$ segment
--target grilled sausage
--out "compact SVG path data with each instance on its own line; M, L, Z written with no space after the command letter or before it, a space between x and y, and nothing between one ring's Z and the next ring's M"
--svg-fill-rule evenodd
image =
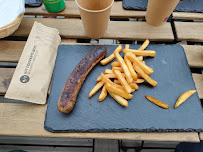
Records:
M90 51L79 63L75 68L68 78L62 91L60 97L58 101L58 110L63 113L69 113L73 108L76 101L77 95L87 75L91 70L100 60L106 56L107 52L107 51L106 47L102 46L99 46Z

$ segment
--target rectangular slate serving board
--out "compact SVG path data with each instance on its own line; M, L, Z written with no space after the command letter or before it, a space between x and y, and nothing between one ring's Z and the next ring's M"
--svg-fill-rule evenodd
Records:
M184 0L180 2L179 3L175 9L174 11L177 12L191 12L202 13L203 11L203 1L201 0ZM124 9L131 10L146 10L147 8L147 6L148 0L123 0L123 5Z
M75 106L72 112L68 114L63 114L58 111L57 107L57 103L61 92L68 77L82 58L91 50L97 46L93 45L61 45L59 48L52 80L51 92L50 92L44 128L51 132L132 132L136 131L143 132L174 132L203 131L203 114L201 105L197 92L184 103L176 109L174 109L175 102L182 93L189 90L196 90L195 85L187 61L183 48L179 45L150 45L146 48L149 50L155 50L157 53L156 57L152 58L145 58L146 64L153 68L155 72L150 76L157 81L158 85L152 88L147 82L139 85L139 90L133 93L134 97L129 102L128 107L123 107L108 95L104 101L99 102L98 99L101 90L97 92L94 96L88 99L88 95L89 93L96 83L96 78L107 68L111 68L110 64L104 66L97 64L88 75L82 86L77 98ZM146 94L162 101L169 105L170 109L163 109L148 101L145 97ZM107 45L108 55L109 55L114 51L117 45ZM131 45L130 48L139 48L139 45Z

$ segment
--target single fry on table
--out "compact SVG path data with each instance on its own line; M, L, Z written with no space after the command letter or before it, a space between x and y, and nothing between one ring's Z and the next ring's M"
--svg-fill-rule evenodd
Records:
M115 57L114 53L111 54L111 55L104 59L99 62L103 65L105 65L112 61ZM118 52L118 53L122 50L122 46L120 45L119 45L114 52Z
M117 70L113 70L113 71L115 74L117 78L121 83L121 84L126 92L129 93L133 92L132 91L132 88L130 86L127 82L125 78L123 76L121 72Z
M105 85L104 85L102 89L101 93L98 100L101 102L102 101L106 98L107 94L107 91Z
M146 95L145 97L150 101L160 107L165 108L163 109L168 109L169 107L170 106L166 104L150 96Z
M88 98L89 96L89 98L97 92L104 84L104 82L99 82L99 84L98 82L90 92Z
M176 108L181 104L184 102L191 96L196 92L198 91L196 90L191 90L184 92L178 99L175 105L175 109Z

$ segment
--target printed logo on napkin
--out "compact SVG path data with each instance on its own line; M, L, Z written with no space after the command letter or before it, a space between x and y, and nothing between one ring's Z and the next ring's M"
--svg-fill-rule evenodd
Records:
M54 66L57 53L58 46L61 41L58 30L56 29L45 26L40 23L35 22L33 26L30 34L18 64L17 66L9 87L6 93L5 98L28 101L29 102L40 104L45 104L48 90Z

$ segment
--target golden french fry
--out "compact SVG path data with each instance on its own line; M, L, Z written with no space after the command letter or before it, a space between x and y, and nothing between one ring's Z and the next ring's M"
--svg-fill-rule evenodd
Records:
M110 74L114 72L110 69L106 69L104 73L106 74Z
M139 88L139 87L136 83L132 83L131 82L130 87L136 90L140 89Z
M101 93L98 99L100 102L104 100L105 99L107 95L107 91L105 85L104 85L102 89Z
M134 69L132 64L130 60L129 60L125 55L124 60L129 70L131 75L134 80L137 80L137 76L138 78L137 74Z
M191 90L184 92L178 99L175 105L175 109L176 108L181 104L184 102L191 96L196 92L198 91L196 90Z
M143 77L138 73L137 72L138 78L143 79Z
M115 61L111 63L111 66L114 67L120 67L120 65L118 61Z
M130 86L127 82L125 78L123 76L121 72L117 70L113 70L113 71L115 74L117 78L121 83L121 84L126 92L129 93L131 93L132 90Z
M144 65L145 63L145 61L141 61L143 62Z
M121 85L119 84L121 84L119 80L115 79L114 78L114 83Z
M124 51L125 49L125 52L130 52L136 54L134 55L142 56L146 56L155 57L156 56L156 52L151 50L139 51L141 50L127 49L125 47Z
M121 51L125 54L126 53L126 49L129 49L129 44L126 44L125 47L126 48Z
M102 82L97 83L94 87L90 92L88 98L89 98L97 92L104 84L104 82L100 81Z
M107 76L106 78L106 74L105 76L102 72L101 75L101 79L104 83L108 83L115 86L116 87L124 91L124 88L120 85L113 83Z
M119 63L123 69L126 76L127 82L130 83L134 80L133 79L127 66L123 59L120 55L119 52L114 52L114 54Z
M135 81L132 82L138 84L141 83L142 83L146 80L144 79L138 79Z
M105 74L106 77L111 79L112 78L117 78L115 74L113 73L108 73L110 74ZM96 81L96 82L100 82L101 80L101 76L99 76ZM125 78L125 74L123 73L122 74Z
M138 50L142 51L145 50L148 45L149 45L150 41L148 39L146 40L145 41L142 45ZM141 61L143 61L143 56L139 56L138 59Z
M131 93L132 93L137 89L132 89Z
M109 83L105 83L106 88L108 92L118 95L126 99L130 99L134 96L131 94L126 93L124 90L118 88L113 85L112 85Z
M124 72L122 67L112 67L112 70L117 70L121 72Z
M152 68L149 67L137 58L133 53L129 52L128 52L124 55L126 55L128 59L129 59L134 63L135 63L148 75L152 74L154 71L153 72Z
M134 63L133 66L136 72L140 74L147 82L153 86L156 86L157 84L157 82L148 76L138 65Z
M128 105L128 101L121 97L121 96L114 94L110 92L108 93L121 105L125 107L129 106Z
M168 109L169 107L170 106L166 104L150 96L146 95L145 97L150 101L160 107L165 108L163 109Z
M147 38L145 41L138 50L142 50L141 51L146 49L147 45L148 46L150 42Z
M104 59L99 62L103 65L105 65L112 61L115 57L114 53L111 54L111 55ZM118 53L122 50L122 46L120 45L119 45L114 52L118 52Z

